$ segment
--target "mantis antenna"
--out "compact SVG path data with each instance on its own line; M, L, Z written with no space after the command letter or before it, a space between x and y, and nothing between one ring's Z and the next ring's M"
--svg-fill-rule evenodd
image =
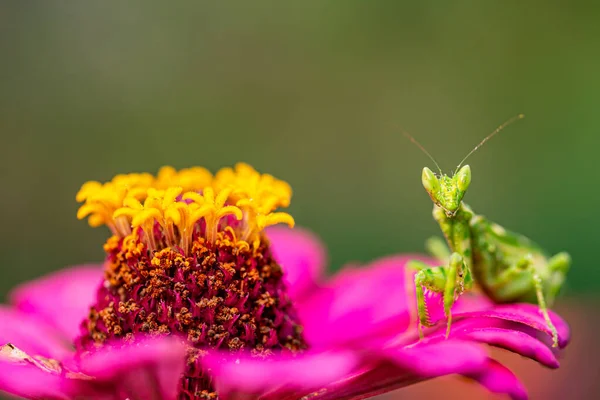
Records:
M458 171L462 165L468 158L470 156L479 148L486 142L505 128L518 120L522 119L526 116L523 114L518 114L503 123L490 134L487 136L467 154L459 164L456 169L454 173Z
M442 171L440 167L433 157L430 154L416 139L406 132L402 133L414 144L425 154L431 159L438 169L441 177L442 174L443 175Z

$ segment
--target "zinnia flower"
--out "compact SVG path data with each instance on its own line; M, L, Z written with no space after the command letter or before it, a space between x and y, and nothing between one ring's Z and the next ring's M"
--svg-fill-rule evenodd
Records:
M507 394L516 399L526 398L525 390L511 371L489 357L483 344L505 348L553 368L559 367L554 350L549 347L551 333L535 305L521 304L496 306L475 292L461 297L453 309L454 322L449 338L445 338L445 321L438 297L430 296L428 303L431 319L441 323L427 330L425 339L419 340L414 319L414 284L404 266L410 258L436 263L421 256L394 256L378 260L365 267L348 267L332 278L324 278L325 252L316 238L306 230L269 226L281 223L294 226L291 215L274 210L290 205L291 189L288 184L269 175L261 175L245 163L219 171L214 177L202 167L178 171L164 167L156 177L148 174L119 175L107 183L87 182L76 197L84 203L78 213L93 226L107 225L113 233L104 246L107 256L103 265L76 266L23 285L10 294L11 306L0 306L0 390L34 399L363 399L441 375L458 374L478 382L492 392ZM556 314L550 314L559 334L559 345L564 348L570 336L567 326Z

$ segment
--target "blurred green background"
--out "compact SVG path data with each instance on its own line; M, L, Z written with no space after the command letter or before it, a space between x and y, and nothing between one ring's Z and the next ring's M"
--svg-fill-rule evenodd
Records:
M600 288L600 269L597 262L600 188L597 163L600 140L600 7L580 2L540 1L336 1L307 0L300 2L117 2L37 1L0 3L0 175L1 179L0 294L3 299L13 285L65 266L102 259L102 245L109 233L77 220L75 194L85 180L107 180L119 172L155 171L165 163L179 168L200 164L214 170L242 160L290 182L295 190L291 211L297 222L319 234L329 249L332 272L348 262L368 260L393 253L422 251L424 239L439 232L431 216L431 202L420 184L421 168L432 163L400 133L403 128L418 138L448 172L484 137L507 118L523 112L528 118L503 131L470 159L474 179L466 199L475 211L540 242L549 252L570 251L574 261L562 310L596 310L583 307ZM592 339L581 342L570 365L582 365ZM579 392L590 393L576 368L563 377L577 377ZM579 311L580 332L590 320Z
M520 2L338 2L177 2L3 2L0 8L0 94L1 176L0 291L4 296L12 285L66 265L100 260L107 229L92 229L76 218L75 192L86 179L105 180L120 172L155 171L164 164L183 167L202 164L212 170L244 160L291 183L295 191L291 211L298 223L318 233L329 247L332 270L350 261L365 261L394 252L422 251L425 238L439 232L430 214L431 202L420 184L421 168L432 163L400 133L403 128L416 136L449 172L480 139L509 117L523 112L527 119L512 125L470 158L474 179L466 199L476 211L539 242L552 253L568 249L574 260L567 292L594 292L600 288L600 270L597 266L599 189L597 159L600 142L600 35L599 12L573 3L540 1Z

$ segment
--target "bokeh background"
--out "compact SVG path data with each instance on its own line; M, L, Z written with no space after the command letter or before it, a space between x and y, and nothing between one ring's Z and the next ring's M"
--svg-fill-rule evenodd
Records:
M533 398L587 399L600 394L597 330L600 281L598 224L600 121L600 8L581 2L541 1L495 1L419 2L346 0L342 2L307 0L300 2L117 2L37 1L0 3L0 295L3 299L13 285L68 265L100 260L107 230L90 228L76 217L75 193L86 179L106 180L119 172L155 171L165 163L179 168L201 164L213 170L242 160L290 182L295 190L291 210L297 222L319 234L329 249L332 272L349 262L364 262L396 252L422 251L424 239L439 232L431 216L431 203L420 183L421 168L432 163L400 133L403 129L415 135L448 172L484 137L507 118L525 112L526 118L505 130L469 159L474 178L466 199L477 212L535 239L551 252L569 250L575 262L558 308L574 326L574 343L564 356L562 370L550 371L514 358L508 362L522 371ZM485 392L449 378L393 394L387 398L410 398L443 390L445 399L468 394L485 398Z

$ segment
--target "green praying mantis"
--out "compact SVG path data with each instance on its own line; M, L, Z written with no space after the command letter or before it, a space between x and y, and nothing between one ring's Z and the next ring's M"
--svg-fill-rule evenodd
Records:
M423 337L422 326L431 327L425 299L425 289L442 295L444 311L447 321L446 338L450 333L452 318L451 309L458 297L476 285L495 303L513 303L518 302L537 303L552 335L553 347L558 346L558 333L548 314L548 310L560 290L570 266L570 256L564 251L550 257L534 242L522 235L508 231L501 226L475 213L462 200L471 183L471 170L469 165L463 165L467 158L488 140L509 124L525 116L521 114L507 121L484 139L463 159L451 176L445 175L430 154L410 135L404 134L431 159L439 170L437 175L425 166L422 172L422 184L434 203L433 216L439 225L449 248L438 238L431 238L427 246L432 255L447 264L433 267L420 261L410 261L407 268L417 271L414 277L417 305L419 335Z

